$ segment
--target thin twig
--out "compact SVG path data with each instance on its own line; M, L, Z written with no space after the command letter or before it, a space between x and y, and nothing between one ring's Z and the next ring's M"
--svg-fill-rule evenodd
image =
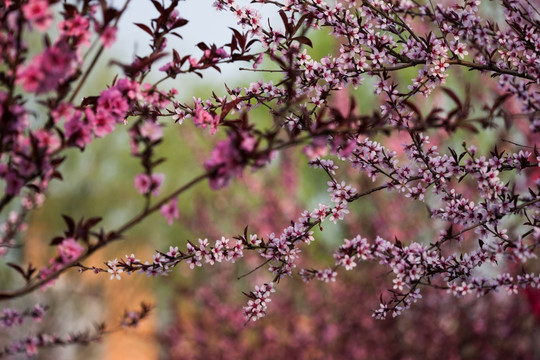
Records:
M237 280L239 280L253 273L264 266L264 265L268 264L271 260L272 259L269 259L267 260L256 267L247 273L242 275L238 277L237 276Z

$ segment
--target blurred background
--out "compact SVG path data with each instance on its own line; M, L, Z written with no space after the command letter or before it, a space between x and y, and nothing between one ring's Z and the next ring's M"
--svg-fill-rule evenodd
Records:
M422 301L398 318L381 321L371 318L371 310L377 308L379 295L392 285L385 268L376 264L362 263L351 272L339 272L337 283L325 284L314 281L305 285L298 277L282 280L272 298L267 317L245 326L242 309L248 299L241 293L272 279L265 267L242 279L236 279L260 264L261 259L250 254L237 264L219 264L191 270L185 265L178 266L168 277L150 278L136 274L112 281L106 275L80 274L74 270L61 278L53 288L33 294L10 305L20 308L24 304L44 303L51 307L42 323L0 337L16 337L26 332L51 331L59 334L83 330L94 322L120 320L125 309L135 309L141 301L156 305L152 315L137 328L115 333L88 347L75 346L40 351L39 359L365 359L538 359L540 293L525 290L516 295L492 294L481 299L471 297L457 299L441 290L424 289ZM99 252L85 262L87 266L101 266L105 261L133 253L142 261L150 260L155 250L167 251L170 245L185 249L187 241L205 237L211 240L241 234L247 224L250 232L265 236L272 232L278 233L305 209L313 209L320 202L328 203L325 173L309 168L301 147L282 152L271 165L254 173L248 171L224 190L212 191L206 182L179 197L180 219L171 226L157 213L130 231L124 239ZM34 213L23 240L26 246L13 254L23 262L44 265L56 252L47 243L65 227L60 214L69 214L72 218L102 216L105 229L111 229L129 219L144 204L133 185L133 177L142 170L137 160L129 156L128 127L119 126L112 135L96 141L83 152L72 151L62 168L65 181L52 183L45 205ZM297 267L325 268L333 265L332 252L346 239L359 234L373 241L377 234L387 239L399 238L404 244L412 240L430 242L446 224L431 221L426 206L391 193L381 192L351 204L351 214L339 225L324 222L324 232L316 231L313 245L304 248L304 257ZM217 140L224 137L224 129L211 138L188 122L179 126L169 119L163 121L166 139L157 149L168 160L156 170L167 175L161 193L165 194L203 172L202 164ZM94 72L81 96L96 95L121 71L108 63L112 59L126 60L146 51L146 35L131 23L146 22L154 13L153 6L145 1L134 1L119 27L118 41ZM230 40L229 26L234 27L236 22L229 14L216 12L209 1L187 1L180 4L180 15L190 21L181 31L184 40L169 40L181 55L200 51L194 45L201 41L222 45ZM177 88L180 100L189 101L193 97L208 98L212 93L225 94L224 82L231 88L257 80L261 74L238 71L237 66L223 67L223 73L207 73L204 79L187 76L163 83L162 89ZM485 151L492 148L496 139L505 138L527 142L518 132L499 126L480 135L462 132L450 139L443 133L428 134L442 147L459 145L465 140ZM496 87L478 74L452 71L447 86L464 96L464 84L471 84L471 98L488 98L487 86ZM356 91L344 91L331 100L333 105L346 111L349 93L359 102L356 111L362 114L372 113L375 97L368 81ZM335 41L324 29L309 35L316 47L308 51L317 60L335 51ZM375 186L365 177L341 165L340 177L362 191ZM376 138L398 152L404 139L400 134ZM445 96L436 95L420 104L427 109L434 103L444 107L449 101ZM416 74L414 70L400 72L397 78L407 85ZM257 110L252 117L263 125L271 121L267 113ZM16 285L9 272L1 272L1 281L8 287ZM277 13L265 10L264 15L279 24ZM518 186L525 186L534 179L523 177Z

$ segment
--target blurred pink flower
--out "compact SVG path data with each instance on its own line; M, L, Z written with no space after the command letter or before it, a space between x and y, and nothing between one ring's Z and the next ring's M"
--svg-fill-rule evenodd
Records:
M58 246L58 251L63 263L69 263L75 259L84 251L84 247L80 244L73 238L65 238Z
M48 1L44 0L31 0L22 7L25 18L33 23L34 26L40 31L46 31L52 22L53 20L53 16L49 9L49 5Z
M117 27L107 27L103 32L101 35L100 39L103 44L104 48L110 48L116 40Z
M160 207L160 213L166 218L169 225L172 225L174 220L179 218L178 201L176 198L167 203Z
M163 132L161 127L159 123L155 122L147 121L140 128L140 132L143 137L147 138L152 141L156 141L161 139L163 136Z
M196 126L205 129L210 125L210 135L216 134L218 125L220 120L220 116L216 114L215 116L214 116L203 108L197 105L193 121Z
M161 173L151 174L151 176L142 173L135 176L134 183L135 188L137 189L140 194L146 194L152 191L152 195L157 196L159 195L159 189L165 177L165 175Z

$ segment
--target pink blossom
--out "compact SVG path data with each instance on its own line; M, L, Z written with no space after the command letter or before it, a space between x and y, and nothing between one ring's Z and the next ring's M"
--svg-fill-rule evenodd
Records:
M56 151L60 146L60 140L56 133L50 132L43 129L35 131L34 135L38 141L39 146L43 148L46 152L50 153Z
M32 357L38 353L37 341L36 339L36 343L32 342L26 344L26 355Z
M134 181L134 185L140 194L144 194L148 193L150 188L151 182L150 177L146 174L137 174L135 177Z
M84 36L87 32L89 28L90 24L89 20L85 17L84 17L79 14L78 13L75 17L58 22L58 28L61 34L65 36L69 36L76 37Z
M23 178L22 180L20 176L20 175L15 172L11 171L6 175L5 179L7 184L6 189L6 194L11 195L18 195L24 184Z
M30 63L25 67L18 70L17 83L21 84L24 90L30 92L34 92L38 94L44 93L55 89L66 79L74 73L75 69L75 53L69 47L67 43L60 41L54 45L45 49L43 52L34 57Z
M54 273L62 268L64 264L56 259L51 259L49 260L50 266L48 267L44 267L40 269L39 274L38 276L40 280L44 280L50 276ZM41 286L41 290L44 291L48 288L54 285L54 283L57 277L53 277L51 280L45 283Z
M49 4L47 0L31 0L22 7L25 18L33 23L34 26L39 30L43 32L47 30L53 20L53 16L49 9Z
M245 136L242 140L241 144L240 145L241 149L247 152L251 152L255 149L256 141L255 137L253 136Z
M27 68L19 72L17 81L22 85L24 91L31 92L38 92L39 87L44 77L43 71L42 73L37 66L28 66Z
M263 53L261 53L257 58L253 64L253 69L257 69L259 65L263 62Z
M135 176L134 183L135 188L137 189L140 194L146 194L152 191L152 195L157 196L159 195L159 189L165 177L165 175L161 173L155 173L150 176L142 173Z
M85 111L88 122L90 126L93 130L95 137L103 137L107 135L112 132L115 128L116 124L115 119L113 118L103 111L99 111L96 115L89 107Z
M161 126L159 123L150 121L146 121L140 128L140 132L142 136L147 138L151 141L155 141L160 140L163 136L163 131Z
M172 225L174 220L179 218L178 202L177 197L166 204L162 205L160 209L160 213L166 218L169 225Z
M172 118L175 122L176 123L183 124L183 121L186 116L186 115L185 111L177 107L175 107L175 113L172 117Z
M214 170L214 172L210 177L210 186L214 189L222 188L228 185L232 177L235 176L241 175L244 167L241 162L241 157L238 151L234 146L231 138L230 137L225 140L219 142L212 151L209 159L204 162L205 169L210 170Z
M107 27L103 32L100 38L100 39L102 43L105 48L110 48L116 40L117 27Z
M72 18L67 19L58 23L58 28L62 36L68 36L73 38L73 40L78 47L85 46L89 46L92 35L90 31L90 21L85 17L79 14L77 14Z
M123 122L127 112L129 110L129 106L128 102L125 97L119 89L115 87L111 87L100 94L98 101L97 112L103 112L105 116L109 116L113 118L116 122L121 123Z
M159 195L159 189L165 178L165 175L161 173L153 173L151 176L151 187L152 195L157 196Z
M194 68L198 68L200 66L199 63L199 62L195 57L191 56L189 58L189 62L192 67Z
M70 143L75 144L78 148L83 148L92 141L91 128L87 123L82 120L82 114L80 111L76 111L70 119L66 121L64 125L65 129L65 133L66 137Z
M206 129L209 124L210 126L210 134L214 135L217 131L217 127L219 123L220 119L219 115L212 116L209 112L205 110L201 107L197 105L195 113L193 120L195 125L204 129Z
M58 251L63 263L68 263L74 260L80 256L84 252L84 247L80 244L73 238L65 238L58 246Z
M216 50L216 55L217 55L221 58L227 58L229 55L224 48L221 47Z

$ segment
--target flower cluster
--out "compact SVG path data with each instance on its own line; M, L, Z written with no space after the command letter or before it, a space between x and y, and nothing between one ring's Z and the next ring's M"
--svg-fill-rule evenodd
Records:
M238 240L232 241L227 238L223 237L220 239L216 240L213 246L210 246L208 239L198 239L198 245L188 242L186 252L181 251L176 247L170 246L169 251L165 253L158 251L153 255L153 261L150 263L147 261L143 263L133 255L125 255L125 259L116 259L107 262L107 268L87 267L81 266L81 272L90 270L96 273L103 272L109 273L111 280L115 279L120 280L123 272L129 275L135 272L141 273L153 277L160 275L167 275L175 267L183 261L187 263L192 270L196 267L201 267L203 263L212 265L223 262L234 262L238 259L244 256L243 252L245 245L245 241Z
M413 241L407 246L397 239L393 243L378 236L373 244L359 235L345 242L334 254L336 266L351 270L356 267L358 261L376 261L389 267L395 277L390 301L382 303L380 308L373 315L383 319L389 311L394 316L398 315L420 297L419 286L438 286L457 296L473 293L484 295L491 291L501 288L510 293L516 293L519 285L537 287L538 279L532 274L518 274L516 278L505 272L492 279L475 275L478 269L486 264L498 265L503 258L521 263L536 257L534 251L540 243L537 217L540 200L538 192L527 187L522 195L513 193L499 177L502 171L520 171L525 168L538 167L537 163L530 162L531 153L524 151L506 155L493 151L491 157L476 157L476 147L465 147L461 155L454 151L449 155L440 155L436 146L429 146L429 138L421 135L413 136L413 144L403 146L409 164L401 165L396 153L369 139L357 139L354 148L346 147L346 153L341 152L341 157L354 167L365 173L374 181L383 176L387 181L381 188L395 191L413 199L425 202L426 190L431 188L433 194L443 206L430 212L432 216L451 224L446 230L441 230L439 237L428 244ZM442 246L452 240L460 242L468 235L478 240L478 248L445 257ZM530 230L514 239L509 237L507 228L502 228L503 219L513 215L522 217ZM458 185L468 176L476 185L478 199L472 201L458 191ZM302 275L307 281L315 277L325 281L334 270L303 270ZM334 164L317 160L316 165L327 169L328 175L333 175ZM525 211L528 207L533 211L531 220Z
M180 1L151 1L158 14L148 22L133 25L149 37L149 48L130 59L111 60L119 75L93 94L80 95L103 53L115 42L119 23L130 2L117 10L110 1L89 0L75 4L41 0L4 1L0 8L0 139L0 213L6 214L0 226L0 257L19 245L17 235L26 229L26 215L44 201L51 181L64 180L62 163L77 149L82 151L121 128L128 133L132 156L140 166L130 182L142 199L140 207L126 222L113 228L97 227L102 218L64 215L66 229L49 243L55 251L47 266L8 264L25 282L16 290L0 289L0 301L17 298L47 286L75 265L83 272L107 273L112 280L136 272L150 276L165 275L183 261L192 269L208 264L235 262L252 251L259 262L270 271L272 278L248 293L244 316L253 322L265 315L275 285L303 264L303 249L313 243L326 218L349 237L334 251L334 267L323 269L301 269L300 277L335 283L338 269L357 270L363 260L377 262L392 274L392 286L373 315L378 318L398 315L422 297L421 287L432 287L460 297L470 294L483 295L500 289L515 295L520 287L537 289L540 279L532 270L540 239L540 196L538 136L540 129L540 15L534 4L526 0L501 1L499 15L484 13L479 0L447 1L420 3L405 0L387 1L259 0L252 3L278 10L278 20L264 19L254 5L243 5L237 0L214 0L214 8L234 14L240 29L233 29L227 44L198 43L194 54L169 51L167 41L189 22L180 16ZM143 262L131 255L106 262L103 268L81 264L89 256L121 238L129 238L128 231L159 211L171 226L180 216L180 195L206 180L213 190L222 190L250 169L256 170L279 162L289 149L300 145L311 167L321 169L328 177L329 204L310 205L278 232L268 226L264 237L246 230L232 239L219 234L211 245L204 234L196 243L188 241L183 251L172 245L167 252L156 251L151 262ZM408 238L366 234L350 220L354 208L350 204L381 190L396 194L409 203L421 206L437 233ZM167 176L167 185L174 189L162 195L166 171L159 167L167 159L160 156L167 120L180 124L191 118L195 129L184 126L180 133L191 141L190 131L204 130L214 136L213 149L198 155L201 174L181 186L172 184L176 176ZM251 65L242 70L277 74L275 80L261 79L232 89L226 85L221 97L216 90L206 99L178 100L179 89L162 90L163 82L185 74L202 76L231 62ZM64 338L41 334L16 341L0 352L0 356L24 352L33 356L39 348L97 341L106 331L99 327L94 335L87 333ZM335 53L320 56L308 49L322 32L337 39ZM361 86L379 107L359 110L353 96L346 106L347 90ZM19 325L25 317L41 318L43 311L22 312L6 309L0 319L3 326ZM466 145L460 134L480 131L478 143L498 131L489 151ZM121 325L134 326L149 312L146 306L139 312L126 312ZM462 89L454 86L453 77L483 84ZM43 37L43 48L29 45L32 31ZM259 121L256 108L266 111L272 121ZM404 146L386 146L398 137ZM163 78L146 83L156 71ZM165 56L169 59L157 69L156 63Z
M245 316L248 320L256 321L266 315L267 303L271 301L270 294L276 290L273 287L273 282L268 284L264 284L260 286L255 286L255 291L251 292L248 296L250 299L247 306L244 307Z
M36 322L40 322L42 319L48 307L45 307L37 303L32 309L28 309L21 313L15 309L8 308L4 308L0 317L0 325L3 327L8 327L19 326L23 324L26 318L30 318Z
M33 335L27 335L22 339L12 343L4 348L0 349L0 357L13 355L23 353L28 357L32 357L37 355L39 349L43 348L72 345L77 344L85 344L98 341L106 334L114 331L106 328L105 323L96 324L95 328L86 330L82 332L72 333L62 336L52 333L41 333ZM142 303L140 310L126 312L123 317L120 324L124 327L136 327L140 321L148 316L151 309L149 305ZM44 310L42 307L36 306L31 315L36 321L40 320Z

